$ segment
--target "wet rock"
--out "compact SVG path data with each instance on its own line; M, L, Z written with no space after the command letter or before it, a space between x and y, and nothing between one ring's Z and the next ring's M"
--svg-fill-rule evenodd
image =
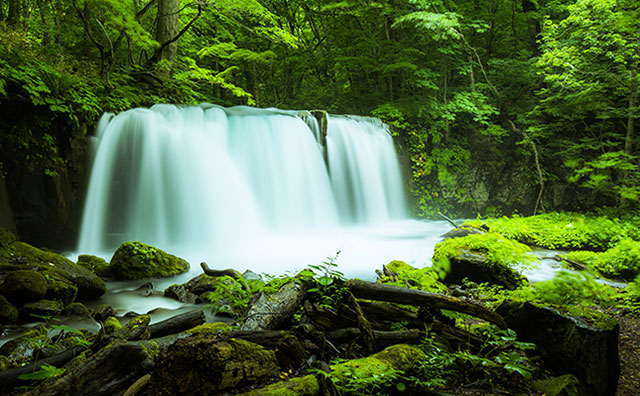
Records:
M0 293L5 296L8 300L17 305L21 305L25 303L39 300L43 298L47 291L47 282L44 276L36 271L22 270L18 270L7 274L0 288Z
M186 303L194 304L198 296L188 291L184 285L172 285L167 288L164 292L164 296L170 298L174 299L181 302Z
M35 351L45 344L50 341L46 327L44 325L40 324L24 332L17 337L7 342L0 347L0 354L5 356L14 364L19 365L30 361Z
M456 238L463 237L476 234L483 234L488 230L484 229L470 226L463 225L449 231L441 236L441 237L445 239L450 238ZM482 226L486 227L485 225Z
M263 280L261 276L258 274L250 270L246 270L243 274L242 272L242 277L247 280L254 281L261 281Z
M449 269L443 281L449 284L460 284L465 278L477 283L488 283L501 285L508 289L512 290L526 282L526 278L515 270L507 265L502 265L489 262L485 253L473 251L463 251L449 260Z
M606 396L615 395L620 371L620 362L618 352L619 324L614 320L606 320L590 325L580 318L561 314L555 310L545 307L538 306L528 302L516 302L507 300L496 311L502 315L510 328L514 329L522 340L535 343L541 355L549 367L559 372L574 374L585 386L585 395L594 396Z
M77 264L85 268L101 277L109 277L109 264L102 258L97 256L91 255L80 255L77 260Z
M67 281L58 281L54 280L49 282L47 286L47 290L45 296L46 299L59 301L65 306L75 301L77 294L78 290L76 286Z
M81 303L76 302L70 304L65 307L64 311L64 315L71 318L78 319L89 320L93 320L91 313L85 305Z
M193 394L213 394L217 392L239 388L263 382L269 379L277 377L280 371L274 352L266 350L260 345L238 339L224 340L212 337L207 334L199 334L190 337L178 340L165 351L160 356L156 362L157 368L153 375L150 387L149 394L160 395Z
M150 333L149 329L150 317L147 315L140 315L130 320L125 326L124 326L118 331L113 334L115 337L120 338L127 340L146 340L150 338Z
M99 322L103 322L110 317L115 315L115 312L113 308L107 304L102 304L97 306L91 311L91 315L95 320Z
M58 254L42 250L21 242L13 242L8 246L0 249L0 261L8 264L2 268L6 271L25 270L37 271L43 276L53 280L63 281L65 280L73 284L78 289L77 298L82 299L91 299L96 298L105 293L107 289L103 280L92 272L76 264L70 260Z
M18 312L17 308L10 303L4 296L0 295L0 325L12 324L17 322L18 318Z
M188 262L183 259L167 253L157 248L135 241L137 242L124 242L115 252L110 262L110 272L115 279L124 280L142 279L156 277L170 277L187 271L190 267Z
M20 309L19 313L21 319L27 321L34 320L38 320L42 317L54 317L62 311L63 306L60 302L51 300L43 300L45 299L34 302L31 302L26 304Z
M110 335L115 333L121 330L122 326L120 322L115 317L111 316L105 320L103 327L105 334Z

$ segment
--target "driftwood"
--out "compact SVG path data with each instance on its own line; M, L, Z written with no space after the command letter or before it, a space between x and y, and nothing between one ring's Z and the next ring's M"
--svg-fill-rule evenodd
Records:
M82 352L85 348L76 347L78 348L72 348L34 363L26 366L18 367L3 371L0 372L0 394L8 394L11 389L24 381L17 379L21 375L31 373L40 369L42 365L47 364L58 367L62 366L68 362L74 357Z
M204 323L206 319L203 311L197 310L174 316L163 321L150 325L149 328L151 338L156 338L181 332L189 329Z
M83 362L79 362L76 366L66 372L63 376L51 378L36 388L23 394L23 396L38 396L71 395L78 396L113 395L125 390L138 378L143 374L147 366L143 363L148 357L142 346L121 341L117 341L111 346L103 349Z
M290 319L293 314L297 311L305 295L307 288L303 283L292 280L284 285L276 292L269 295L262 292L258 296L251 304L247 312L245 321L241 327L241 330L263 330L274 329Z
M233 269L215 270L210 268L206 262L201 262L200 265L206 275L214 277L228 276L238 280L242 278L241 274L237 271Z
M342 284L348 288L355 297L360 298L392 302L417 306L430 307L455 311L465 313L485 320L495 324L502 328L507 328L506 324L503 318L498 314L480 305L447 295L427 292L395 286L353 279Z

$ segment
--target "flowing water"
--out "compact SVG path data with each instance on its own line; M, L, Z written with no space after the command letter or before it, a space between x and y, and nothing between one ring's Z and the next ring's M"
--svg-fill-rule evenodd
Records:
M212 105L190 106L156 105L149 109L134 109L116 115L106 114L98 124L98 139L77 254L96 254L108 260L122 241L139 240L186 259L193 265L189 272L174 278L153 280L156 290L162 290L171 284L182 283L201 273L198 263L205 260L212 268L231 268L275 275L298 272L309 264L318 264L339 252L336 262L346 277L375 278L375 270L396 258L417 267L430 265L433 247L450 227L446 222L413 220L408 216L402 180L392 138L386 126L375 118L328 116L326 136L311 113L242 107L224 108ZM141 300L138 293L130 291L141 282L110 283L111 294L103 299L118 309L142 312L155 307L174 309L179 303L161 298ZM548 270L532 272L533 277L548 277Z

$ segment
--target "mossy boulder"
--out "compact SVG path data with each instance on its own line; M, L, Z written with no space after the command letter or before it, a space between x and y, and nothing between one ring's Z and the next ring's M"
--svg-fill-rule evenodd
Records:
M106 260L100 257L92 255L80 255L77 260L77 264L96 274L101 277L109 277L109 265Z
M241 394L243 396L315 396L320 395L321 386L315 375L309 375L301 377L293 378L288 380L267 386L263 388L257 389Z
M527 279L515 269L519 266L532 264L536 259L530 254L530 250L527 246L496 233L474 234L462 237L448 239L436 245L433 258L434 268L446 284L459 284L466 278L477 283L485 283L497 284L512 290L526 283Z
M12 324L17 322L18 318L18 312L17 308L8 301L4 296L0 295L0 325Z
M5 248L9 246L17 240L17 239L14 234L7 230L3 228L0 228L0 248Z
M110 261L110 273L115 279L122 280L126 280L143 279L155 277L167 277L174 276L187 271L190 267L189 263L183 259L167 253L160 249L137 241L133 242L125 242L117 249Z
M121 330L122 326L118 319L112 316L106 319L102 327L105 333L105 334L109 335L117 332Z
M509 327L516 331L519 339L535 343L546 364L556 372L574 374L585 386L585 396L609 396L615 394L620 371L620 363L618 348L619 325L614 319L602 320L588 325L583 319L566 314L561 314L557 310L528 302L521 302L506 300L496 311L502 315Z
M148 327L150 322L150 317L147 315L140 315L130 320L128 323L127 323L118 331L113 334L115 337L120 338L127 340L146 340L150 338L150 332Z
M44 276L56 280L65 280L70 282L78 288L77 299L93 299L99 297L105 293L107 289L103 280L95 274L70 260L56 253L45 251L34 247L25 243L16 241L7 246L0 249L0 264L4 271L31 270L39 272Z
M65 306L75 301L78 292L78 288L74 285L67 281L61 281L53 280L48 283L45 298L51 300L55 300L61 302Z
M47 291L47 281L43 275L36 271L24 270L19 270L8 273L5 277L3 282L0 286L0 293L5 296L8 300L17 305L21 305L25 303L39 300L43 298Z
M62 311L64 306L60 302L51 300L43 300L45 299L34 302L26 303L22 308L21 306L19 313L21 320L29 321L34 320L39 320L39 317L54 317Z
M197 334L201 334L218 335L225 332L233 330L231 326L225 323L221 322L216 322L212 323L205 323L192 328L186 331L186 333L194 335Z
M225 340L205 334L200 334L178 340L163 352L156 362L156 370L153 375L149 393L156 395L199 394L214 394L224 391L261 383L278 376L280 369L273 351L265 350L262 346L242 340L236 339Z
M428 268L416 268L402 261L394 260L383 267L383 274L378 275L382 283L394 283L402 286L415 288L420 290L432 292L444 292L448 289L445 285L438 281L437 275Z

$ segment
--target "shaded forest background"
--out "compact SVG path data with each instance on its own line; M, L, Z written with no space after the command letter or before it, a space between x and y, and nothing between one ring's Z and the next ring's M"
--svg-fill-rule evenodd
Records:
M86 187L90 136L101 114L158 103L244 105L290 109L322 109L333 113L371 115L390 123L406 170L405 176L416 216L431 217L439 213L467 217L560 210L605 210L620 214L635 211L640 200L640 173L635 121L638 113L638 61L640 57L640 5L634 0L448 0L333 1L317 0L0 0L0 167L0 221L27 241L44 246L69 247L73 245Z

